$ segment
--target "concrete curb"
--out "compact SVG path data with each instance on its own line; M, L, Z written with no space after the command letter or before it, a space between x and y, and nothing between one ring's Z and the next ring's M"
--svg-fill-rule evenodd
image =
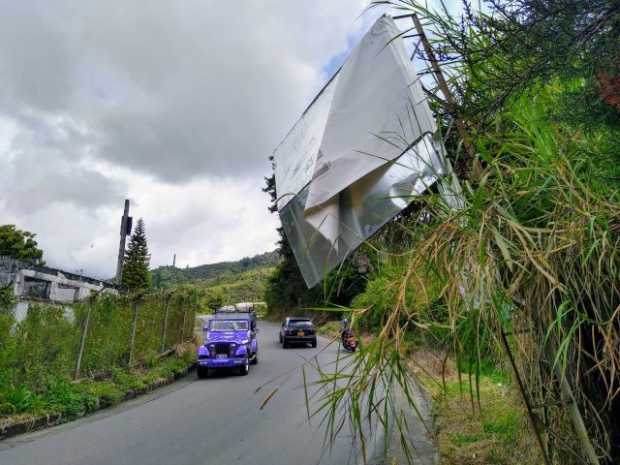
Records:
M122 401L115 403L105 400L101 400L97 406L85 414L74 417L66 417L59 413L55 414L49 414L28 418L18 422L4 425L0 419L0 441L18 435L35 431L69 422L75 419L81 418L122 403L153 391L161 387L171 384L177 380L185 377L191 373L195 368L195 362L182 370L164 379L159 379L148 385L142 388L126 392Z
M432 401L428 393L416 383L412 388L411 394L414 399L418 412L411 408L408 403L405 395L400 388L395 389L393 402L403 414L403 419L406 425L406 430L404 434L405 440L409 446L410 459L408 459L407 451L402 447L400 435L393 415L387 433L389 437L387 452L383 447L384 443L383 439L375 442L375 450L367 462L367 465L437 465L440 459L438 447L433 434L433 422L431 406Z

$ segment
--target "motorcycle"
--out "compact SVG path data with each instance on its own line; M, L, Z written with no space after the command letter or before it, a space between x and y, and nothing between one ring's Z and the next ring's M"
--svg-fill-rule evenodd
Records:
M341 341L343 349L349 352L355 352L357 348L357 340L352 330L343 330L341 333Z

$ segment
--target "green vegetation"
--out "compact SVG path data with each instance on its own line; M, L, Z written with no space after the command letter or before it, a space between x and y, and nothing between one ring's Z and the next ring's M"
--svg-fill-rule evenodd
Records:
M108 295L93 297L88 303L76 304L73 308L74 318L69 318L64 308L50 305L31 305L24 320L16 323L11 311L13 302L3 292L0 309L0 415L27 413L59 412L70 416L80 414L93 409L102 398L110 397L109 401L116 401L123 396L128 388L135 389L153 376L162 376L166 370L178 369L173 360L158 364L159 354L166 349L171 349L192 339L194 319L197 306L197 294L191 291L115 297ZM142 372L142 367L161 367L150 373ZM187 363L185 359L177 363Z
M411 388L414 381L408 367L411 345L446 351L455 361L456 382L443 371L436 380L424 378L429 385L439 385L447 400L439 406L439 416L449 420L440 436L445 463L542 463L566 464L581 463L617 463L620 459L619 386L620 268L620 132L618 75L620 12L616 1L581 2L488 1L483 14L465 5L463 17L429 11L414 1L389 1L400 13L415 12L420 16L456 99L456 107L438 97L433 103L445 131L456 114L464 119L465 138L474 148L470 154L457 131L449 130L447 148L463 189L464 208L451 210L437 192L428 192L415 203L413 214L390 227L401 230L401 240L389 234L372 239L370 246L382 251L364 292L354 299L351 310L358 325L374 333L352 360L346 373L323 372L319 408L331 439L344 420L354 425L363 446L362 425L370 415L383 419L399 411L389 397L376 395L384 390L403 392L415 409ZM507 370L524 382L523 394L511 382L507 392L495 388L493 371ZM525 401L534 409L535 423L525 422ZM477 462L458 454L470 449L484 457ZM542 449L527 429L540 431ZM471 403L471 416L464 412Z
M39 249L35 238L36 234L18 229L13 225L0 225L0 256L4 256L33 263L33 264L42 266L46 263L43 260L43 251Z
M151 275L149 269L150 256L148 249L144 223L142 219L139 219L135 230L132 236L128 247L125 253L121 283L128 289L132 291L144 289L151 287Z
M128 397L147 388L155 383L165 381L182 373L192 364L194 355L193 351L185 351L179 357L175 354L145 368L130 370L114 368L105 379L97 379L87 378L72 382L66 379L57 379L47 384L45 390L40 390L29 388L25 385L4 389L0 398L0 419L7 416L8 420L21 421L35 416L59 414L68 419L78 417L98 409L116 404Z
M548 455L559 463L573 463L574 454L584 450L573 442L554 442L554 431L560 430L564 438L573 435L573 421L555 399L561 398L560 376L570 380L599 454L611 453L615 438L613 393L607 389L617 381L615 356L602 348L612 343L617 346L618 304L618 278L620 241L616 151L609 149L620 134L613 126L587 134L557 118L555 105L573 85L552 83L515 98L492 130L477 139L477 147L486 167L480 182L465 192L467 207L459 212L446 211L436 194L423 199L434 220L426 225L412 221L405 225L414 242L403 256L387 256L362 294L355 299L359 324L380 335L360 353L345 392L333 406L349 402L356 410L363 393L393 376L405 385L402 344L409 340L452 351L460 368L474 379L473 398L484 401L481 384L485 367L499 363L505 356L501 333L517 333L510 341L531 405L545 405L543 413L556 429L545 434ZM532 370L543 365L548 371ZM613 406L605 413L604 404Z
M171 267L161 267L153 271L154 282L171 289L192 289L198 297L200 308L204 311L208 309L212 311L222 306L242 302L263 302L267 282L273 272L274 268L270 263L277 262L277 255L274 251L235 262L226 262L191 268L184 270ZM209 276L201 279L197 276Z
M481 375L477 388L480 394L480 408L470 405L468 394L472 388L469 380L460 380L455 376L447 377L445 390L439 389L435 390L433 410L436 418L436 425L442 465L485 465L489 464L508 465L534 465L540 463L540 457L537 453L536 445L528 430L525 412L513 386L508 382L494 380L492 376Z
M218 277L196 282L192 285L200 292L202 306L214 310L223 305L232 304L240 302L259 302L263 300L267 281L273 272L273 268L265 267L238 273L229 272Z
M279 259L278 252L268 252L251 257L246 257L238 261L223 262L203 265L190 268L178 268L170 266L165 266L152 270L153 280L154 286L158 288L165 288L199 281L216 279L220 277L232 275L261 268L268 268L277 265Z

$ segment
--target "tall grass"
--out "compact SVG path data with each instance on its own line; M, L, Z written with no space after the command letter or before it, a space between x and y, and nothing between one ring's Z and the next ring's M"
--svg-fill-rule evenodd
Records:
M401 391L413 409L416 405L407 368L406 340L409 334L425 334L452 351L460 366L475 382L488 359L499 363L506 356L502 339L506 335L525 388L524 397L533 408L548 456L557 463L588 463L565 386L570 388L596 454L604 460L617 460L620 435L617 419L620 409L620 213L617 172L620 161L612 140L620 135L620 129L612 127L586 132L552 117L569 84L555 83L536 87L512 100L506 110L496 116L494 127L476 135L477 150L486 167L476 183L464 183L465 208L457 212L446 209L440 197L430 193L421 202L421 209L431 215L421 215L400 226L410 237L401 254L391 256L365 294L355 301L363 307L361 314L377 328L375 339L360 351L339 378L340 388L325 390L320 408L333 434L346 418L361 437L365 420L374 415L385 426L390 415L400 417L387 395L373 396L377 392ZM322 378L325 385L338 376L331 372ZM474 381L470 395L474 404L478 397Z

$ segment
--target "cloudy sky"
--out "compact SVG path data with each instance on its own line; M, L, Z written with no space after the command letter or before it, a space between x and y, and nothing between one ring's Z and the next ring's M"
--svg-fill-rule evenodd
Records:
M36 233L49 265L103 277L113 276L123 199L131 198L133 216L145 218L153 266L170 263L176 251L178 265L185 266L239 258L275 248L277 219L267 211L268 198L260 189L271 168L267 159L312 97L379 13L361 15L368 0L325 0L309 1L271 0L228 2L212 0L77 1L24 1L0 0L0 177L0 223L12 223Z

